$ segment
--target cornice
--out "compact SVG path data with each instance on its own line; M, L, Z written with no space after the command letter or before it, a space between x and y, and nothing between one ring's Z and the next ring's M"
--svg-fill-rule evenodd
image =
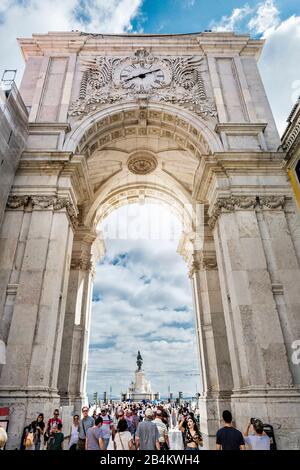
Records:
M214 156L219 164L221 164L224 169L229 170L239 170L250 171L250 172L259 170L272 171L276 170L281 172L285 163L284 159L286 154L283 152L266 152L258 151L260 152L250 151L245 152L237 151L231 151L229 152L225 152L215 153Z
M70 123L66 122L29 122L28 125L28 131L30 132L31 130L35 131L39 130L44 131L54 131L52 130L60 131L62 130L68 133L71 129Z
M198 41L204 53L213 55L214 56L220 56L228 54L235 54L253 56L258 60L260 56L264 44L264 40L251 39L249 35L236 35L232 33L227 33L223 32L219 33L212 32L210 33L202 33L199 37Z
M42 56L52 52L71 54L82 52L104 53L113 49L118 53L123 49L128 49L128 47L151 47L152 50L172 50L177 51L181 49L183 53L187 51L187 48L196 50L200 48L206 53L225 53L238 53L244 55L251 55L258 58L263 45L263 41L249 38L249 35L236 34L229 32L205 32L186 34L175 34L165 35L155 34L151 35L147 34L98 34L84 33L77 31L72 32L51 32L44 34L33 34L31 38L18 38L18 42L24 57L27 61L29 56Z
M263 132L267 126L267 123L253 123L248 122L244 123L217 123L215 127L215 131L219 133L222 132L233 132L236 134L247 134L249 131L252 135L254 133Z
M247 151L243 152L239 151L231 151L229 152L216 152L211 156L202 158L195 174L192 197L198 201L203 201L207 200L207 195L213 178L228 178L230 174L249 175L265 175L270 173L278 175L283 175L285 164L285 152L265 152Z
M44 161L59 161L61 162L70 161L73 155L73 152L69 151L50 151L37 149L29 150L31 149L23 151L21 158L21 160L25 160Z

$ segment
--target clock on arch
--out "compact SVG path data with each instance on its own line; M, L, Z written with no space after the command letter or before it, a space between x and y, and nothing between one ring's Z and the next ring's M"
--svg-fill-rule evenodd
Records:
M142 62L133 63L130 61L120 64L117 71L115 71L114 78L115 84L120 87L127 89L131 89L137 92L142 93L161 88L170 84L172 76L172 72L164 62L157 59L157 60L149 62L141 61Z

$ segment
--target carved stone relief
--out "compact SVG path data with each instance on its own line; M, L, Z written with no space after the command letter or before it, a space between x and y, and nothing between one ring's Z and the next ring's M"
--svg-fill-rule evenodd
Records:
M155 157L151 155L147 154L144 154L140 153L142 154L137 154L130 157L127 163L128 167L128 168L132 173L140 175L144 175L152 172L156 169L157 165L157 161Z
M136 100L145 104L149 99L160 102L176 103L205 118L216 118L217 114L215 103L207 94L202 74L206 66L204 57L187 56L177 57L168 56L156 57L150 52L145 49L138 49L132 56L122 57L105 57L99 56L80 59L83 72L78 99L70 105L69 115L82 117L108 103Z
M18 209L22 207L25 208L31 205L32 209L37 210L43 210L51 208L55 211L58 211L65 208L72 226L75 228L78 226L78 216L77 211L74 206L69 200L65 198L61 198L54 196L9 196L6 206L7 209Z
M233 211L237 209L243 209L241 210L250 209L252 210L257 208L260 209L272 210L277 209L283 209L285 202L285 196L280 196L273 195L269 196L234 196L219 198L215 203L212 211L211 216L208 221L208 224L212 231L215 226L217 220L222 211Z

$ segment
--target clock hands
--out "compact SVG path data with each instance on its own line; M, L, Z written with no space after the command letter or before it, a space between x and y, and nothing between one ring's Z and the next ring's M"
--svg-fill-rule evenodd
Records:
M147 72L141 73L139 75L132 77L129 78L124 80L124 82L127 82L136 78L141 78L143 79L148 74L157 72L161 70L162 69L155 69L157 70L152 70Z

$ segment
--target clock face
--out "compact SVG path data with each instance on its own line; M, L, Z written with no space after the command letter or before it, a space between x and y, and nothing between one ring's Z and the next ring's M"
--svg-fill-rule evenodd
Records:
M121 69L119 73L119 85L123 87L123 88L132 89L135 91L143 93L156 88L160 88L166 85L169 80L168 75L164 69L160 64L156 63L157 64L129 64Z

